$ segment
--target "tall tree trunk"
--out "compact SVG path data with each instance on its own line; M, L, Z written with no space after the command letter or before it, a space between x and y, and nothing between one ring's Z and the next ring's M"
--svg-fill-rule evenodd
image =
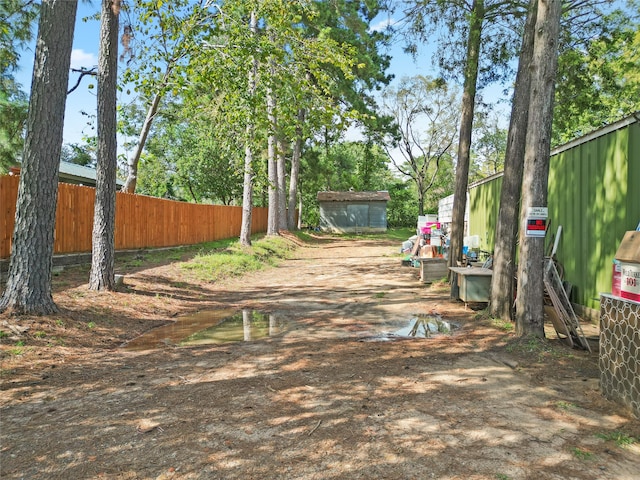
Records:
M300 227L295 223L296 214L296 207L298 191L298 187L300 164L303 140L303 125L305 120L306 112L305 108L300 108L297 115L296 136L295 142L293 147L290 177L288 208L287 219L288 227L291 231Z
M524 164L522 206L520 226L520 251L518 271L518 291L516 303L516 333L520 336L530 336L544 337L544 317L543 300L544 288L543 277L544 255L544 238L526 236L527 208L532 207L543 207L547 205L547 194L551 132L557 63L559 27L562 8L561 0L539 0L538 5L533 55L531 66L532 77L531 82L529 111Z
M516 240L521 191L529 107L530 87L531 78L529 69L533 53L534 34L537 12L537 0L530 0L527 16L524 29L511 113L498 218L496 230L490 303L489 307L491 316L505 320L511 320L514 300L514 282L516 251Z
M253 192L253 181L254 177L253 162L253 155L251 143L253 134L253 125L246 126L246 133L247 139L245 145L244 179L243 182L243 193L242 216L240 237L239 240L242 246L251 246L252 218Z
M92 237L92 263L89 281L89 290L115 290L114 270L115 248L115 213L116 191L117 149L117 123L116 118L117 84L118 34L118 23L121 0L102 0L99 60L97 80L98 89L97 126L97 135L98 139L97 152L96 193L94 208L94 219Z
M240 236L239 240L241 245L247 246L251 246L252 219L253 199L253 182L254 176L252 147L254 132L254 125L250 117L247 122L246 133L243 192L242 218ZM250 59L251 67L248 76L248 93L251 97L255 96L257 81L257 72L258 64L256 58ZM252 10L250 18L250 31L254 36L257 31L257 14Z
M277 171L278 207L278 230L287 230L287 206L286 185L286 166L285 147L283 142L281 136L278 136L277 147Z
M270 132L267 139L268 146L268 216L267 235L278 235L278 179L276 153L276 141L277 123L275 113L276 104L273 91L269 86L266 93L267 103L267 114Z
M77 7L77 0L43 0L41 5L25 143L24 148L8 277L5 290L0 302L0 310L20 314L49 314L58 311L51 294L51 277L58 184L58 173L63 136L63 129L70 63Z
M157 113L162 95L157 93L150 104L133 155L128 160L128 175L121 191L127 193L135 193L137 184L138 170L138 166L141 155L146 143L154 118Z
M416 182L418 198L418 215L423 217L424 213L424 202L425 204L424 195L424 189L422 179L421 177L416 177Z
M456 172L450 241L450 247L448 257L448 266L456 267L458 262L462 260L462 250L464 238L464 220L466 207L471 141L477 84L479 60L484 14L484 0L474 0L470 19L469 32L467 42L467 54L465 67L461 117ZM452 287L452 295L456 294Z

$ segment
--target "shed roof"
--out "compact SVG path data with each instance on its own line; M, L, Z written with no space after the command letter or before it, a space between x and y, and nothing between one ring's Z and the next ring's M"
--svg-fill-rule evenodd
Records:
M60 161L59 172L60 181L66 181L71 180L91 186L95 186L96 182L97 172L95 168L80 165L64 161ZM117 186L123 186L124 182L120 179L116 179Z
M97 172L95 168L72 163L73 162L60 161L59 168L59 181L71 183L74 182L88 186L94 187L96 186ZM21 166L13 166L10 170L11 174L16 175L20 174ZM124 181L116 178L116 183L117 187L121 187L124 185Z
M317 200L320 202L342 202L365 201L390 201L390 196L388 191L370 191L366 192L346 191L341 192L333 191L326 191L317 193Z

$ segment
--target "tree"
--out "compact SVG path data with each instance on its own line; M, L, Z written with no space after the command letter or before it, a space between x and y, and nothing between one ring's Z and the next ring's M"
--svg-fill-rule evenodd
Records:
M233 134L233 130L230 125L224 125L224 119L221 114L220 121L217 125L204 125L205 120L194 122L185 129L181 129L174 139L174 148L169 147L169 152L175 157L176 185L182 187L184 196L192 201L199 202L206 200L227 205L240 203L242 195L242 182L241 167L242 163L241 144L227 142L224 136Z
M451 149L456 138L459 113L457 106L458 96L455 89L450 89L443 80L429 77L419 76L403 79L397 88L388 89L383 96L383 107L385 112L394 118L398 136L394 138L387 137L385 147L396 169L403 175L415 183L418 197L418 215L424 215L425 196L436 180L441 162L451 157ZM397 160L392 154L393 149L401 154Z
M498 173L504 171L504 159L507 141L507 130L501 127L499 123L499 117L495 112L487 111L477 111L472 142L472 163L470 167L470 172L469 181L471 182L479 180Z
M469 22L466 61L464 68L464 77L462 101L462 106L458 144L456 168L456 179L452 212L452 219L450 235L450 245L447 263L449 267L455 267L462 258L462 252L464 232L464 218L466 207L466 193L467 195L472 130L476 95L482 33L482 29L485 15L485 9L484 0L474 0L469 15ZM454 287L452 284L452 296Z
M96 159L94 158L96 147L88 144L75 144L66 144L62 146L61 161L72 163L83 166L95 167L96 163Z
M0 123L0 174L5 173L19 160L20 153L24 145L23 133L27 117L28 107L28 100L27 95L20 91L12 78L0 78L0 117L2 120Z
M266 93L266 99L267 115L269 126L269 130L267 142L268 146L267 160L268 166L268 190L269 206L268 210L267 235L277 235L279 227L279 198L280 194L278 180L277 155L276 151L277 145L278 126L276 116L276 101L274 92L272 87L267 86ZM275 77L274 59L269 59L270 66L269 70L272 78Z
M445 156L439 164L438 172L430 189L426 192L425 197L424 210L426 214L431 213L433 214L438 213L439 204L439 200L449 196L454 192L455 178L455 164L454 159L450 156Z
M176 174L176 159L180 158L178 152L182 138L181 134L185 128L179 119L172 112L166 113L167 105L181 105L172 102L171 96L166 96L154 119L145 148L140 157L137 170L136 187L136 193L163 198L180 199L184 198L179 190ZM121 145L126 152L118 155L118 166L120 171L127 172L131 149L137 148L138 142L136 138L147 115L147 106L141 103L140 98L127 105L119 106L118 133L125 138ZM127 137L136 140L126 141Z
M268 235L287 227L286 208L285 146L284 138L291 139L297 133L287 125L296 122L302 102L311 102L313 107L328 110L337 118L345 118L350 115L342 111L332 94L341 83L353 81L357 74L352 70L358 53L356 47L350 40L357 37L347 38L336 19L354 18L350 28L359 28L366 23L343 2L335 2L329 6L326 2L315 2L306 8L300 6L293 16L271 19L267 26L267 35L276 48L268 59L265 80L267 99L267 114L269 121L268 152L269 192L269 219ZM291 72L296 72L305 82L290 82ZM297 21L295 14L302 18L302 22ZM290 100L296 108L288 107ZM279 71L274 67L280 65Z
M511 114L499 213L496 231L490 304L489 309L493 316L507 320L512 319L514 301L514 287L516 252L516 239L521 196L525 146L528 127L530 85L531 77L529 68L533 52L534 34L537 10L537 0L531 0L523 33L523 38ZM571 56L573 52L581 51L580 45L589 44L593 38L602 38L602 35L595 32L619 31L615 21L611 21L611 16L602 14L597 7L598 1L585 3L577 2L569 5L561 25L566 51L563 55ZM575 99L571 99L576 91L567 80L560 69L556 81L559 86L556 90L556 106L554 112L554 136L566 129L561 125L570 117ZM589 100L581 106L586 111L591 111ZM575 71L568 78L581 78ZM578 99L589 96L585 89L585 95L575 95ZM556 128L556 120L559 120L560 128ZM620 14L611 13L615 19Z
M522 204L520 226L520 244L518 274L518 293L516 301L516 333L520 336L532 335L538 337L544 337L543 283L544 269L544 238L526 237L527 211L528 207L544 207L547 203L547 186L549 165L554 95L557 67L558 45L562 0L539 0L535 28L534 47L530 71L531 75L529 110L524 162Z
M516 27L523 12L523 6L516 1L488 0L474 0L470 3L463 0L408 1L402 2L407 5L405 12L410 23L410 33L423 40L438 27L442 36L439 42L439 65L446 71L454 71L463 78L462 108L457 152L456 177L448 262L448 266L456 266L461 259L464 233L464 217L469 173L472 132L477 86L503 78L510 70L507 62L514 54L517 44ZM409 49L418 47L410 44Z
M158 2L154 0L137 0L135 6L139 9L146 41L143 48L142 62L137 70L129 69L125 72L125 82L133 81L149 101L146 117L141 129L134 153L128 160L128 175L122 190L133 194L136 188L138 163L162 99L169 92L176 91L188 81L186 70L190 56L198 52L201 45L201 36L210 29L215 27L215 18L219 11L219 7L207 0L192 2L188 0L175 0L171 2ZM128 25L123 39L127 45L132 38L133 30Z
M494 248L493 273L491 283L491 296L488 309L493 316L505 320L512 320L514 292L514 281L516 254L516 240L524 161L524 156L528 122L531 75L529 69L533 52L538 0L530 0L529 9L525 23L513 97L504 166L504 172Z
M37 16L39 4L33 0L3 0L0 4L0 147L0 174L5 172L18 161L24 144L23 132L27 118L28 106L28 98L20 89L20 85L16 84L13 74L18 65L20 48L32 38L31 23Z
M388 186L390 200L387 205L388 216L387 220L389 227L400 227L415 226L418 215L417 206L415 202L415 186L406 181L397 180Z
M183 194L182 190L178 188L179 180L174 166L166 159L164 155L158 156L152 149L150 144L148 144L147 152L140 158L138 178L136 190L139 194L176 200L188 200L197 201L198 196Z
M31 27L31 23L37 18L39 6L35 0L4 0L0 5L0 77L5 78L17 67L20 57L19 52L21 47L31 40L32 36Z
M57 311L51 292L51 275L58 183L58 170L63 134L64 113L77 5L76 0L44 0L41 5L27 126L27 133L23 156L9 269L6 287L0 302L0 311L8 310L18 314L49 314Z
M305 122L306 112L305 108L299 108L296 119L295 128L295 136L292 153L288 201L287 220L287 226L289 230L293 230L301 225L301 212L299 212L297 225L295 221L295 213L298 202L298 187L300 168L300 161L302 154L302 148L304 140L303 135L303 126Z
M267 162L271 176L265 184L270 192L270 208L269 233L273 234L286 226L287 182L285 171L287 155L295 149L289 146L300 134L298 156L301 152L304 142L312 137L319 127L319 118L326 124L340 123L343 130L346 125L345 119L353 116L349 103L336 95L341 83L353 82L358 70L365 67L365 62L358 63L357 48L343 39L337 40L332 28L320 23L320 18L329 11L336 15L342 14L343 2L283 2L278 0L257 3L255 8L256 22L255 33L248 35L246 25L249 20L251 2L228 2L221 14L220 26L205 42L210 56L200 56L201 64L196 80L210 83L215 90L224 92L226 102L236 105L235 121L252 127L252 158L255 152L267 152ZM251 64L249 58L253 59L255 70L255 85L253 89L238 84L238 79L251 75L245 67ZM254 173L260 172L257 155L251 168ZM347 26L340 26L337 31L348 31ZM301 117L306 124L295 125ZM289 193L297 188L289 184ZM301 109L306 113L299 117ZM257 181L263 180L252 176Z
M303 222L312 225L318 225L318 215L317 192L322 191L334 190L343 191L352 189L357 191L366 190L385 190L396 181L392 176L388 166L389 160L387 155L381 147L363 141L353 142L344 141L335 143L328 140L323 146L313 146L306 150L302 158L300 191L302 202L306 207L300 212Z
M373 112L354 107L356 103L371 106L370 100L362 92L377 83L369 77L384 64L371 48L382 35L368 33L368 25L377 2L316 2L271 0L260 2L238 0L224 3L206 28L202 25L188 32L193 23L175 20L157 12L158 2L137 2L149 8L148 23L163 32L175 32L164 43L172 44L176 38L183 38L184 54L172 71L171 84L164 90L172 95L172 104L182 103L184 128L191 130L194 118L216 117L216 128L222 123L234 124L234 130L215 150L226 152L232 143L237 150L240 140L245 152L245 174L250 183L244 189L252 203L243 205L248 213L253 205L253 182L273 186L272 202L273 232L286 226L286 165L290 151L293 171L307 141L311 140L323 122L342 132L354 118L363 119ZM277 176L268 183L261 177L263 154L267 148L265 140L272 133L271 159L275 158ZM245 214L241 237L249 243L250 219ZM140 71L138 87L151 98L152 88L145 89L145 77ZM227 116L221 123L213 111L223 103ZM155 62L150 62L148 67L152 77L160 73ZM265 108L268 91L273 101L270 116ZM297 186L289 181L289 192L295 201ZM207 176L193 171L186 179ZM151 78L146 84L156 86L160 84ZM255 26L251 27L252 11L256 15ZM195 13L180 18L195 19ZM152 116L155 122L159 115L155 110ZM168 101L158 105L166 110ZM202 8L212 3L198 2ZM325 25L320 19L332 19ZM346 94L347 87L351 87L351 95ZM162 39L161 34L152 38Z
M575 28L562 28L554 116L552 146L566 142L640 110L640 32L640 1L629 2L629 8L620 8L607 13L592 6L588 22L583 21ZM585 7L568 13L569 19L583 16Z
M280 101L286 116L280 120L282 134L281 138L292 139L287 228L295 228L293 221L297 202L303 209L299 189L300 158L304 143L308 140L313 143L314 136L330 125L338 135L354 122L362 128L366 137L373 137L373 133L386 123L376 111L376 102L371 92L388 83L390 79L385 72L389 65L389 56L380 52L380 47L388 42L387 33L371 30L371 23L381 10L383 1L351 1L337 0L332 2L315 1L312 8L302 11L301 34L307 46L302 48L285 71L285 78L297 77L305 81L288 89L288 96ZM281 212L285 210L285 183L282 160L279 164L279 208ZM279 154L285 153L285 148L278 148Z
M278 200L278 230L288 230L287 211L287 199L286 195L287 191L286 164L286 156L285 154L286 146L283 138L281 134L277 139L277 153L276 157Z
M102 0L99 59L97 81L98 86L97 131L98 142L97 151L96 193L94 207L94 217L92 237L92 262L89 281L89 290L115 290L114 268L115 256L115 213L116 191L117 147L116 106L119 14L122 0Z
M244 167L243 188L242 219L240 236L239 240L242 245L247 246L251 245L251 235L252 223L251 223L253 204L254 159L253 152L253 142L255 134L255 125L250 117L246 123L245 141L245 156ZM246 60L248 67L248 92L250 101L255 96L257 85L258 61L255 57L251 56ZM255 11L250 12L249 28L252 38L256 37L257 29L257 15Z

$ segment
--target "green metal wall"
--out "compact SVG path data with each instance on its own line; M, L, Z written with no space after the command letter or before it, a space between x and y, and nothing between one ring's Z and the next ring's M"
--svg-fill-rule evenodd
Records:
M499 212L500 195L502 184L502 175L478 184L469 190L469 236L477 235L480 239L480 249L486 251L492 252L494 247L496 226Z
M556 256L564 267L564 278L573 285L572 302L594 309L599 309L599 292L611 292L611 276L612 262L619 244L626 231L635 230L640 220L640 123L636 122L613 131L564 149L560 148L550 159L548 206L549 210L550 232L555 234L560 224L563 228ZM470 235L479 235L485 250L493 250L497 212L502 181L501 177L470 188Z
M640 160L640 123L632 124L552 156L549 177L549 214L554 232L558 225L564 227L556 256L565 268L565 279L573 284L574 289L572 301L594 309L599 307L599 292L611 292L611 276L612 262L616 251L626 231L635 229L640 219L640 172L638 166Z

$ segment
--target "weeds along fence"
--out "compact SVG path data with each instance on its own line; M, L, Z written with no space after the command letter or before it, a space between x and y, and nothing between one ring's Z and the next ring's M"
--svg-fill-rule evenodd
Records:
M242 207L195 204L117 192L116 197L115 232L115 250L145 248L156 248L194 244L239 236L241 227ZM55 254L91 252L95 189L90 187L59 183L54 248ZM11 241L14 226L19 176L0 175L0 260L10 257ZM268 209L264 207L254 207L252 215L252 233L266 232L267 228Z

